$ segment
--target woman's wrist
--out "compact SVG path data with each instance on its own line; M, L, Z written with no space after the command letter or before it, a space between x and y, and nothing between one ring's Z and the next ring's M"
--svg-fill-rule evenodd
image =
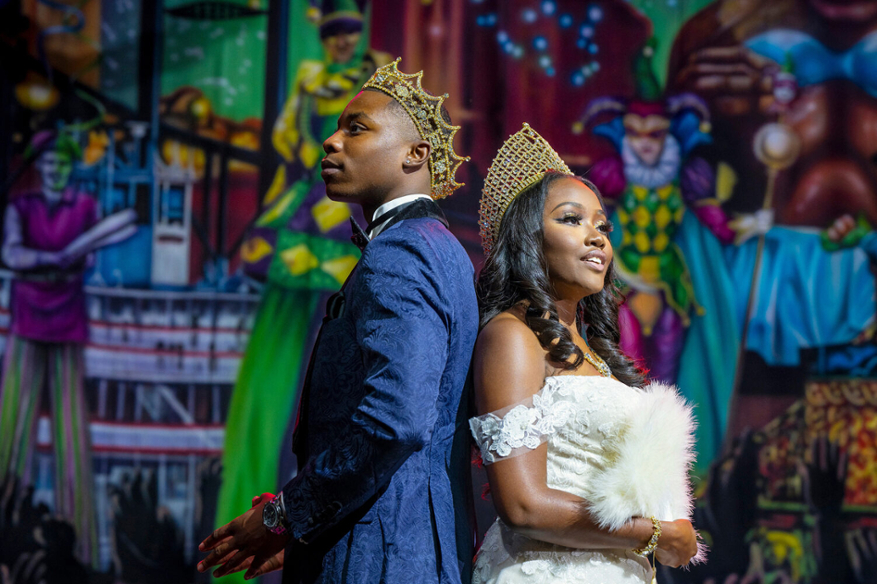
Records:
M658 548L668 550L678 546L680 542L684 540L686 535L677 521L664 521L662 524L662 536L658 544Z
M663 532L662 522L658 520L653 516L649 518L652 528L652 532L647 542L646 542L644 546L631 550L635 553L642 556L646 556L652 553L657 549L659 540Z

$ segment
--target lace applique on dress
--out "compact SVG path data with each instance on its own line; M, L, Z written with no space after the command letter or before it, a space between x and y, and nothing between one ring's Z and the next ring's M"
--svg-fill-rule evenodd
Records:
M480 450L483 464L491 464L501 459L518 456L538 447L559 430L574 414L574 410L568 402L556 400L557 395L566 395L569 390L562 384L556 382L556 378L549 378L543 388L529 399L485 415L471 418L469 422L471 431L476 443Z

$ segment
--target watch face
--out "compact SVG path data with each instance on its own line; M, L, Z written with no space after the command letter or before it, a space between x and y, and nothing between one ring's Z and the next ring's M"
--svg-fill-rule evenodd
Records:
M263 509L263 522L266 527L271 528L275 527L278 523L278 514L276 506L268 502Z

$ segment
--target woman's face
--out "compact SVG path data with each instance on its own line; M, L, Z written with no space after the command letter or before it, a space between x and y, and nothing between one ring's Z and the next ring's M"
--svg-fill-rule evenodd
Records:
M608 235L612 228L595 193L581 182L573 178L560 178L551 184L546 198L543 216L544 233L543 251L548 267L548 274L555 293L559 299L577 300L589 295L600 292L603 288L609 263L614 255Z

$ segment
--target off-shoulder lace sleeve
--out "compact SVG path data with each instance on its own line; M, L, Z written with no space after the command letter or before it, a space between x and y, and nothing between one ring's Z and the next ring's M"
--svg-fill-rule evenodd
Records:
M549 439L568 419L572 412L568 402L555 400L557 388L550 380L541 390L530 398L502 409L469 420L470 429L481 454L482 460L485 465L494 463L499 460L524 454L538 447Z

